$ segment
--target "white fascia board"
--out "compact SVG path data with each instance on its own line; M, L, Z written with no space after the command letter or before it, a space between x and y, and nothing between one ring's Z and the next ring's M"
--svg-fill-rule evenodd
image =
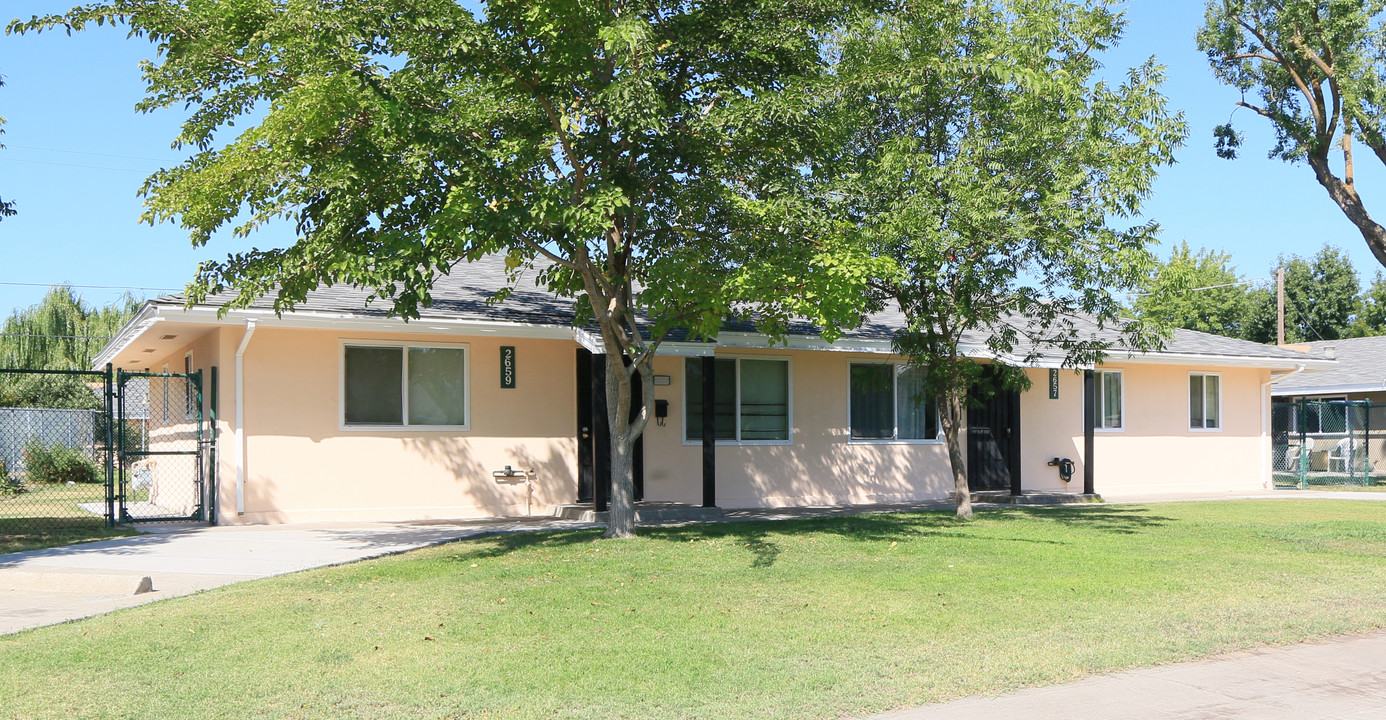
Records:
M581 328L572 328L573 338L585 349L594 354L605 354L605 348L600 335Z
M757 333L735 332L720 332L716 339L716 347L741 349L752 348L777 349L886 354L897 354L889 340L856 339L843 339L830 343L819 336L787 336L782 343L773 343L768 336Z
M1367 383L1332 385L1285 387L1272 386L1271 392L1272 396L1291 396L1381 392L1386 390L1386 381L1374 383Z
M1259 356L1239 356L1178 353L1152 352L1148 353L1120 355L1109 354L1103 364L1128 363L1182 365L1203 366L1268 368L1274 370L1292 370L1300 366L1311 368L1331 368L1337 365L1336 361L1310 357L1300 358L1278 358Z
M656 350L656 356L699 357L706 357L715 355L716 344L701 342L671 342L667 341L661 343Z
M404 322L401 318L365 317L350 314L307 311L294 311L278 315L272 310L248 309L231 310L221 317L216 308L196 307L169 313L169 319L183 322L222 325L243 325L246 320L255 319L262 328L336 329L369 332L486 335L502 337L575 340L575 329L569 325L523 323L504 321L422 318Z
M152 303L147 303L106 345L92 361L92 370L103 370L106 365L113 362L114 358L127 349L149 329L159 322L165 319L159 312L159 307Z

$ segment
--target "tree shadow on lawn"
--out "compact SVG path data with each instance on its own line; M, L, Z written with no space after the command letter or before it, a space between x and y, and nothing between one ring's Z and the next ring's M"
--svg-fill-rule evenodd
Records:
M1007 507L989 508L978 512L978 517L1004 520L1020 518L1053 523L1079 529L1119 534L1135 534L1143 530L1161 527L1176 520L1167 516L1150 514L1149 508L1136 506L1073 505L1057 506Z
M773 566L783 550L770 536L775 535L831 535L862 543L896 542L907 539L942 538L1062 545L1062 540L981 535L969 531L971 523L957 520L951 512L925 511L921 512L857 515L725 523L698 523L675 526L639 528L643 538L678 543L701 541L727 542L746 549L751 556L750 567L767 568ZM1171 522L1173 518L1152 514L1144 507L1074 507L990 508L978 512L978 519L1029 520L1053 523L1077 529L1120 534L1133 534ZM601 530L561 530L549 532L498 533L459 541L471 547L456 546L461 552L453 559L461 561L498 557L521 551L590 545L600 539Z

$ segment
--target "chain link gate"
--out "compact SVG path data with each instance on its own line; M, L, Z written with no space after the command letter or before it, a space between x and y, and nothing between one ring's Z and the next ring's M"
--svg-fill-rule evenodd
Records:
M1333 489L1363 488L1386 484L1386 405L1344 400L1319 401L1303 398L1292 401L1276 401L1272 403L1272 461L1274 485L1278 488L1304 489L1322 487Z
M0 535L40 531L62 531L113 525L114 511L114 392L112 372L55 370L0 369Z
M209 442L204 429L201 370L183 374L118 371L115 376L116 394L116 521L123 523L158 521L206 521L212 492L207 458Z

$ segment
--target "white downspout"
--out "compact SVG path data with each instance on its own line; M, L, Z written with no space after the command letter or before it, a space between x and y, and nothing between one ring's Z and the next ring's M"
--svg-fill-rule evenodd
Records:
M1302 373L1307 367L1303 364L1299 364L1295 370L1279 376L1272 373L1271 378L1260 386L1261 392L1262 442L1263 446L1262 451L1261 471L1264 487L1268 489L1274 489L1274 484L1269 464L1272 450L1272 440L1270 436L1271 424L1270 412L1268 407L1270 395L1270 386L1274 383Z
M244 354L256 328L256 319L248 319L246 323L245 331L235 353L235 426L234 430L237 444L236 453L236 511L238 516L244 515L245 509L244 489L245 485L247 445L244 428Z

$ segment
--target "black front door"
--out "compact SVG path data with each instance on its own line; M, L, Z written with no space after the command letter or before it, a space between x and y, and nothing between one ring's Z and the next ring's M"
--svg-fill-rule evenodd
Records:
M578 348L576 354L578 489L577 503L593 502L604 508L609 496L609 484L598 485L598 478L605 484L610 476L610 439L606 397L605 355L595 355L584 348ZM637 501L643 499L643 474L644 467L643 436L636 441L633 451L634 496ZM638 415L643 395L640 378L638 374L633 378L631 419Z
M1020 433L1019 429L1020 411L1019 394L1016 390L994 389L990 397L982 398L980 404L970 404L968 409L967 460L969 487L973 490L1009 490L1014 494L1020 494ZM980 383L995 383L995 375L988 374Z

